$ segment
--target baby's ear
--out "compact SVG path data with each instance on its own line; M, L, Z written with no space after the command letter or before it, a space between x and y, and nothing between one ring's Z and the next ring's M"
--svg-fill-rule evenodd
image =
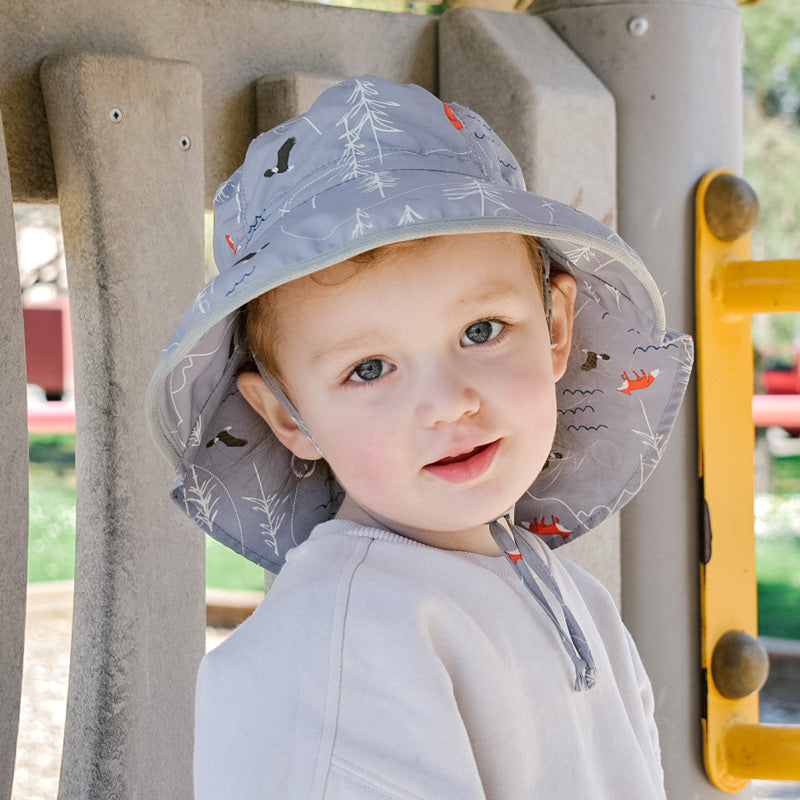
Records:
M267 386L259 374L255 372L243 372L238 376L237 384L239 391L251 407L264 419L279 441L297 457L306 460L316 460L322 457L314 444L299 427L289 412Z
M554 376L557 381L563 376L566 370L571 348L572 331L577 288L576 281L570 273L558 272L551 275L552 318L551 333L553 368Z

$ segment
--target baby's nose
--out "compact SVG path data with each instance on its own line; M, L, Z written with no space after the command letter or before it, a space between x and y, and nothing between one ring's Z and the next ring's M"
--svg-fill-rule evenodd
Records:
M421 423L429 427L455 422L462 418L476 414L481 404L480 395L469 375L455 368L441 369L435 370L422 387L418 409L418 413Z

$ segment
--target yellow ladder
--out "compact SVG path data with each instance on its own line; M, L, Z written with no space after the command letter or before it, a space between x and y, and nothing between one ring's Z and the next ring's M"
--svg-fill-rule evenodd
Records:
M750 317L754 313L800 311L800 260L751 261L751 231L758 217L758 199L745 180L726 170L715 170L703 176L696 194L696 284L699 453L704 507L704 542L702 558L702 666L706 680L706 707L703 721L706 770L714 785L727 792L741 791L751 779L800 780L800 726L759 725L758 693L768 674L768 658L757 638L757 596L753 507L754 484L753 365Z

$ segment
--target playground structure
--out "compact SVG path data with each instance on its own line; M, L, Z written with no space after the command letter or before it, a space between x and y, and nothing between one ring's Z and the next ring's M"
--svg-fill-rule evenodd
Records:
M63 221L72 315L78 448L78 533L72 661L60 794L64 798L191 797L191 737L194 674L203 650L204 604L202 540L168 501L169 472L149 438L143 419L143 391L160 348L203 281L203 213L219 183L238 165L252 135L304 110L318 93L343 77L370 72L398 81L411 81L483 113L518 156L530 188L581 208L615 227L641 253L663 290L671 326L695 331L695 221L706 217L705 193L717 169L741 172L740 12L733 0L536 0L528 10L451 7L439 18L284 2L149 0L134 4L9 0L0 14L4 69L0 75L0 227L0 357L8 405L0 422L2 506L0 706L4 721L17 718L24 632L27 491L24 352L11 201L59 202ZM749 777L800 779L800 731L757 727L757 690L763 671L731 691L712 666L717 645L730 630L754 637L755 581L747 519L721 524L708 491L706 516L698 478L698 407L690 393L662 465L640 495L613 523L570 547L570 554L601 578L616 597L654 683L669 798L747 797ZM710 226L710 272L727 259L748 261L746 223L736 229L730 254ZM16 730L12 723L0 731L0 800L10 796ZM726 350L706 359L702 337L697 339L707 387L732 373ZM714 581L729 535L737 542L736 583ZM739 636L728 652L735 676L752 644ZM714 443L703 441L704 479L708 488ZM767 738L761 757L742 766L742 755ZM753 498L743 478L724 492ZM711 412L725 418L730 397L723 397ZM784 277L777 290L797 309ZM753 313L740 304L733 315ZM699 185L702 211L694 209Z

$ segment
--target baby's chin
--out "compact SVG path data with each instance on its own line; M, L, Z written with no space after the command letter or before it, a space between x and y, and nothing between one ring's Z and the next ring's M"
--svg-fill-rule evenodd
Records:
M336 515L338 519L342 519L370 527L391 531L411 540L440 549L471 552L487 555L498 555L499 551L490 533L488 523L502 516L507 510L498 511L495 515L456 518L448 517L440 521L430 519L420 520L409 518L393 518L371 508L366 508L355 500L352 496L347 495Z

